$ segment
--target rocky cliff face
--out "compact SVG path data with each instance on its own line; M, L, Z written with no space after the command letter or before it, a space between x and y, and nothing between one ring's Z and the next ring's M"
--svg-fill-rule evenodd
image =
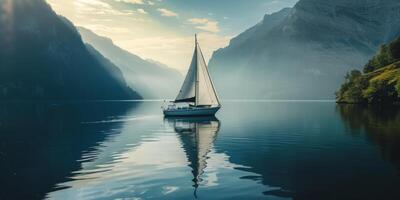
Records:
M141 97L126 85L120 70L103 57L93 55L99 53L94 51L89 52L72 23L65 19L56 15L44 0L0 0L0 99L39 100L74 100L107 99L135 99Z
M333 98L335 89L340 85L344 75L350 68L361 67L378 49L379 45L392 40L400 34L400 2L393 0L359 0L355 1L335 0L301 0L292 8L284 9L271 15L266 15L263 21L232 40L229 46L215 52L210 62L210 67L222 97L229 98L274 98L297 99L316 99ZM244 92L236 92L240 89Z

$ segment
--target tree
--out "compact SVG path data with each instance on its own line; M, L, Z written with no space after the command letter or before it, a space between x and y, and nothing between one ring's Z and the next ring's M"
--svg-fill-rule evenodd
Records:
M346 82L343 84L338 92L336 92L337 100L340 102L356 103L360 103L364 101L363 96L363 89L364 89L369 86L368 85L368 81L363 77L361 72L358 70L353 70L345 75Z
M400 37L388 45L382 45L379 50L379 51L364 67L363 72L367 74L363 75L359 70L353 70L345 75L345 81L336 93L337 99L338 102L357 103L389 103L400 102L400 79L399 74L397 71L400 66L396 61L400 61ZM393 64L395 65L389 67L385 70L375 71L381 68L389 66L389 65Z
M392 46L390 44L390 48L386 45L382 45L380 48L379 53L370 60L369 61L364 67L364 73L368 73L378 69L386 66L394 62L395 60L392 55L391 49L392 49ZM396 50L397 45L394 45L393 48L393 50L397 51Z
M395 40L395 41L391 43L389 47L390 49L391 55L394 60L399 60L400 58L400 37Z
M399 99L400 97L400 80L398 80L396 86L395 86L398 96Z

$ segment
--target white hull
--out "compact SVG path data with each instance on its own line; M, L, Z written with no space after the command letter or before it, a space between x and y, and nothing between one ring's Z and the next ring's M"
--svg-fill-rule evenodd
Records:
M172 109L168 109L164 110L164 115L167 116L212 116L221 108L219 107L187 107L189 108Z

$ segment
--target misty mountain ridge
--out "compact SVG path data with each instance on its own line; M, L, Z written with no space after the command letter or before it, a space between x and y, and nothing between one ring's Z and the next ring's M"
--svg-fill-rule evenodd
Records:
M182 75L176 70L168 67L168 66L156 61L149 59L145 60L115 45L111 39L97 35L92 31L82 27L77 28L81 34L84 41L89 44L102 53L105 57L109 59L121 69L129 86L140 93L145 98L156 98L161 99L170 98L174 98L183 80Z
M265 16L262 22L244 32L231 40L230 44L225 48L217 50L213 55L209 65L217 86L223 98L242 98L309 99L333 99L335 90L341 83L346 72L352 68L360 67L377 51L379 46L392 40L400 34L400 2L396 0L359 0L355 1L337 0L301 0L292 8L285 8L278 12Z
M69 100L136 99L141 97L128 87L119 69L93 49L87 48L73 24L66 19L57 15L44 0L22 0L6 1L0 0L0 6L3 10L0 14L0 99L37 100Z

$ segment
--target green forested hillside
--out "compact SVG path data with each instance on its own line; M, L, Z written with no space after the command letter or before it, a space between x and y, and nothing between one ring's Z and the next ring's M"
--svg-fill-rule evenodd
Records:
M391 104L400 102L400 38L399 38L388 45L382 45L378 54L371 59L364 67L363 73L357 70L354 70L348 73L345 78L345 82L336 94L337 98L337 102L342 103L386 103Z

